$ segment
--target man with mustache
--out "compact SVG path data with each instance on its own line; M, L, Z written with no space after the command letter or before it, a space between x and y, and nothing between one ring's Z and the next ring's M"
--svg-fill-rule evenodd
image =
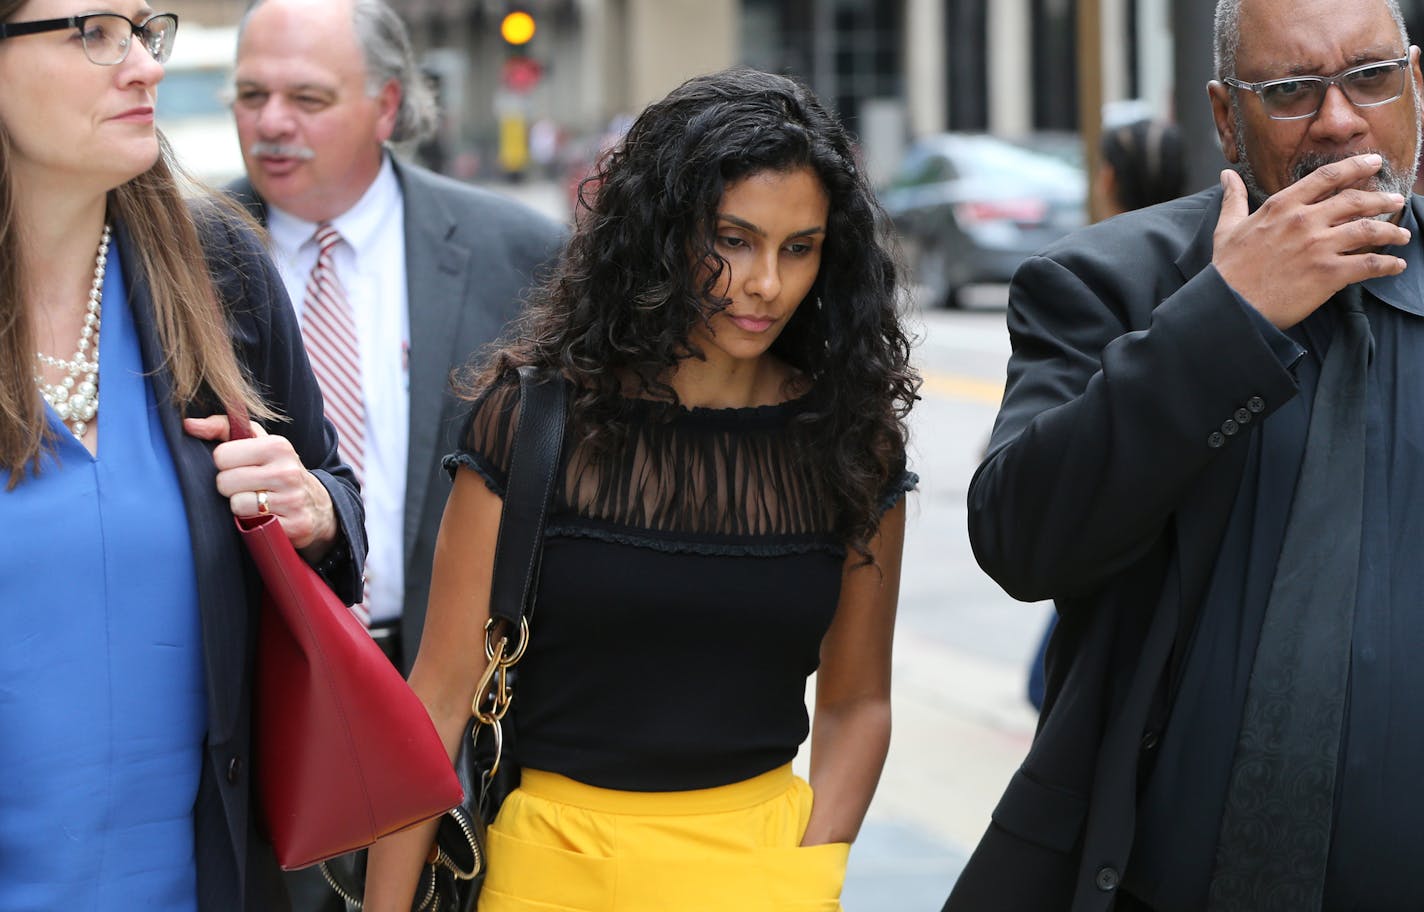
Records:
M228 189L268 226L273 254L302 324L304 345L323 390L327 414L340 433L342 459L357 469L367 513L369 552L363 613L373 636L404 674L414 659L423 625L436 535L450 485L440 463L458 429L460 405L447 389L450 371L497 337L520 309L520 298L540 265L552 260L564 237L558 225L517 203L445 178L397 158L388 145L419 141L434 127L434 100L416 66L405 26L385 0L258 0L240 23L233 110L248 176ZM313 869L291 879L297 909L311 909L314 895L341 907Z
M1424 510L1424 253L1419 238L1422 201L1409 195L1419 153L1421 70L1395 0L1217 0L1216 77L1208 89L1228 169L1215 189L1109 220L1059 242L1022 266L1011 289L1008 322L1013 341L1006 393L987 455L969 488L970 536L980 564L1015 598L1054 599L1061 619L1048 653L1046 702L1034 743L944 908L949 912L1199 912L1424 909L1418 850L1424 835L1424 662Z
M419 643L435 536L449 484L439 463L454 434L458 405L447 393L448 372L499 335L518 310L522 291L563 242L560 227L516 202L452 181L397 158L388 145L418 141L434 127L434 101L415 64L405 26L384 0L259 0L242 20L236 63L233 111L249 177L228 188L269 227L273 252L303 325L303 337L320 379L328 348L346 356L343 370L330 372L339 387L323 386L328 414L338 410L343 455L361 468L371 545L365 604L373 634L405 672ZM346 326L313 325L333 283L349 309ZM314 295L317 266L327 266Z

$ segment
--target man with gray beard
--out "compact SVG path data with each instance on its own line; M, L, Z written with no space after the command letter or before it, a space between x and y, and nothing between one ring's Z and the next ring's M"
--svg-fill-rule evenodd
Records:
M969 487L970 536L980 565L1017 599L1054 599L1061 619L1048 653L1046 698L1036 739L946 904L945 912L1225 912L1424 909L1424 788L1424 661L1424 329L1424 251L1418 237L1424 202L1409 195L1420 150L1421 69L1395 0L1219 0L1216 12L1216 79L1207 86L1228 169L1219 187L1092 226L1050 247L1021 267L1011 288L1008 324L1014 342L1004 400L986 457Z

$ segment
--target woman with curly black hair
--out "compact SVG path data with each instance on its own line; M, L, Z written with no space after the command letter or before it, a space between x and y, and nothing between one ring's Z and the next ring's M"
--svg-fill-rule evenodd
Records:
M646 110L583 187L575 234L558 272L539 292L516 339L470 373L471 414L461 449L446 461L456 481L440 532L426 632L410 679L454 755L477 684L494 549L519 403L515 369L529 364L570 384L568 432L547 530L538 598L515 706L523 778L490 830L489 873L479 904L485 912L549 910L837 910L847 854L873 794L889 744L891 645L908 489L905 418L918 386L898 312L897 272L882 235L884 220L842 128L805 87L787 78L740 68L691 80ZM372 854L367 909L407 909L431 828L384 840ZM810 728L810 785L789 769ZM819 667L813 729L805 709L806 678Z

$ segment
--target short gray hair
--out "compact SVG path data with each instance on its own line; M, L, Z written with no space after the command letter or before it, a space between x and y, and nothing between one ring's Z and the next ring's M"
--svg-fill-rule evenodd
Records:
M430 137L435 131L438 113L434 92L417 64L407 28L398 13L384 0L352 0L354 33L361 51L366 72L367 93L374 97L393 79L401 90L400 104L391 138L392 143L418 142ZM254 10L267 0L252 0L239 23L239 41Z
M1214 20L1214 58L1215 76L1217 80L1236 76L1236 58L1240 40L1239 18L1243 0L1218 0ZM1398 0L1383 0L1399 30L1402 46L1407 54L1410 44L1404 19Z
M353 0L354 22L357 38L365 59L368 92L374 96L390 81L395 80L401 89L401 101L391 140L396 143L417 142L427 138L434 132L437 120L437 110L434 94L426 78L417 65L407 29L401 17L383 0Z

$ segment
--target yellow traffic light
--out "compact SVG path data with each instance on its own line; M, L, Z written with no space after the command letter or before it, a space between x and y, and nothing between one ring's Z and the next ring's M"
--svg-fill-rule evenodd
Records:
M529 13L522 11L514 11L504 16L500 26L500 34L506 42L512 45L519 46L528 43L534 36L536 29L536 22Z

